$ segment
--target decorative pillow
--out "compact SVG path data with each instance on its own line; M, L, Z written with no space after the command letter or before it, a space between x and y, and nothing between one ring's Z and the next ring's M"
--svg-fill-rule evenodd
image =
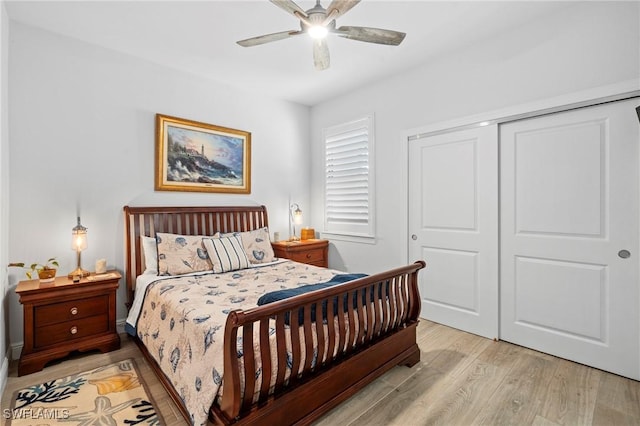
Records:
M158 259L157 252L156 239L152 237L144 236L140 236L144 259L145 269L143 273L148 274L158 274Z
M269 231L267 227L244 232L236 232L228 234L222 234L222 236L235 235L240 237L246 254L250 262L254 264L268 263L276 260L274 252L270 242Z
M192 236L163 233L156 233L158 265L158 275L180 275L188 273L204 271L212 269L212 264L202 243L203 236Z
M217 238L203 238L202 241L207 251L213 266L213 273L220 273L233 271L241 269L245 269L249 267L249 261L242 245L240 238L235 235Z

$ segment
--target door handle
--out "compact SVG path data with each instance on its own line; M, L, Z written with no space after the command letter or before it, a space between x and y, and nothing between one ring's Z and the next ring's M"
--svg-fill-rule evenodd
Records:
M411 239L415 241L418 238L416 234L412 234Z
M626 259L630 257L631 255L630 251L623 249L618 252L618 256L623 259Z

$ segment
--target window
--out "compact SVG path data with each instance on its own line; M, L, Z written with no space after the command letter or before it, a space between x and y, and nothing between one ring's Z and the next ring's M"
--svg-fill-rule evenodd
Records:
M374 132L373 114L361 119L324 129L325 155L325 209L324 232L330 234L369 238L374 238L374 187L373 152Z

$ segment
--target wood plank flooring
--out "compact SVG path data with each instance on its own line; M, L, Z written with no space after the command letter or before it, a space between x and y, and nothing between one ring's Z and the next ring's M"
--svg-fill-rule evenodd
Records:
M320 419L316 424L320 426L349 425L524 425L543 426L566 425L640 425L640 382L635 381L504 342L496 342L428 321L422 320L418 328L418 342L421 349L421 362L412 368L396 367ZM41 372L17 378L17 364L12 362L6 389L2 397L2 409L8 408L12 393L22 387L86 370L127 358L135 359L160 411L168 425L186 425L176 407L157 380L133 341L122 335L122 349L106 354L82 354L48 366Z

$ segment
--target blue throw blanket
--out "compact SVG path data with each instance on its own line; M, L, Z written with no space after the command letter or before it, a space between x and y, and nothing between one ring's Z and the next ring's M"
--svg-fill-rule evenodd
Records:
M285 289L266 293L258 299L257 304L264 305L317 290L326 288L360 278L368 276L366 274L356 273L350 274L340 274L336 275L330 280L326 282L317 284L306 285L291 289ZM327 300L322 302L322 319L326 321L327 317ZM298 324L302 324L304 319L304 308L298 309ZM311 320L315 323L316 317L315 303L311 308ZM338 314L338 302L337 297L334 300L334 316ZM348 301L345 296L343 303L344 313L348 308ZM353 307L357 307L357 293L353 294ZM288 311L285 315L285 324L289 325L290 319ZM366 303L366 293L362 291L362 298L363 304Z

